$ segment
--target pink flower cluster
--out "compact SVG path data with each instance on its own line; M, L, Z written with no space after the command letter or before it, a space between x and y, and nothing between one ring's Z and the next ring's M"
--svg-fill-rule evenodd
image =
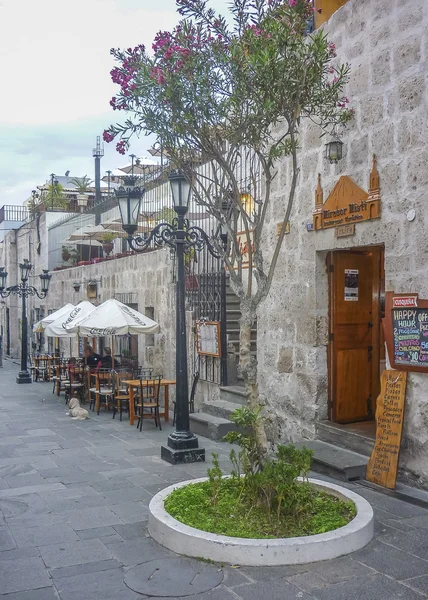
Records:
M159 67L153 67L150 74L153 80L154 79L159 85L163 85L165 82L165 78L164 71Z
M103 140L107 143L109 143L113 141L115 136L107 130L104 130L103 135Z
M346 104L350 103L349 102L349 99L347 97L343 97L338 103L337 106L340 108L346 108Z
M122 155L124 155L126 151L126 145L125 141L121 140L116 145L116 151Z

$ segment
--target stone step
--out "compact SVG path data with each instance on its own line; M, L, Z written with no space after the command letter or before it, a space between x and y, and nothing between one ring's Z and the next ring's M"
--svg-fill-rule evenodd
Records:
M313 451L313 459L311 469L318 472L338 478L351 481L357 480L365 478L366 468L368 461L368 457L319 440L306 440L295 444L299 447L305 446Z
M370 457L374 444L374 439L357 431L353 431L349 429L342 428L335 424L328 421L322 421L317 423L316 429L317 437L320 440L363 455L369 457Z
M229 431L236 430L236 426L232 422L227 419L202 412L190 414L190 426L193 433L214 440L221 441L223 438Z
M201 408L201 412L204 413L230 420L230 416L239 406L236 402L232 402L221 399L215 400L208 400L204 401Z
M229 386L220 386L220 400L237 405L245 405L247 401L247 395L244 387L240 385L233 385Z

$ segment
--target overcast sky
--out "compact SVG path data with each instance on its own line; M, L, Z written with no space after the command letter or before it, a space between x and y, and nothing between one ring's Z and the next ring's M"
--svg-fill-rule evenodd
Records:
M94 175L92 152L97 137L117 116L109 106L109 101L118 88L111 82L109 72L114 64L108 50L112 47L130 47L142 43L150 47L156 31L172 28L178 19L173 0L0 0L0 204L20 204L27 199L36 185L44 183L52 172L63 176L68 169L71 176ZM102 172L127 164L127 158L119 155L113 145L105 145L105 155L102 161ZM147 155L151 140L140 139L134 142L130 151L139 156ZM212 0L213 7L223 9L228 0Z

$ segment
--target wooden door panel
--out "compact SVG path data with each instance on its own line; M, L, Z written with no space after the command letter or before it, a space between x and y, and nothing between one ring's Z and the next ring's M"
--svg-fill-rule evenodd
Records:
M349 422L366 419L367 413L367 399L369 398L371 389L371 380L367 366L367 348L337 351L337 360L338 368L336 374L336 410L337 420L341 422Z
M333 404L333 419L338 422L351 422L366 419L371 416L369 408L372 391L373 371L372 363L374 347L373 328L373 275L373 252L343 251L333 253L332 258L333 271L330 283L330 297L331 309L330 313L332 338L331 357L332 384L330 388Z
M371 345L372 337L371 329L368 326L366 322L362 324L352 324L345 326L338 326L334 334L334 341L337 348L343 349L351 349L355 347L362 346L367 347Z

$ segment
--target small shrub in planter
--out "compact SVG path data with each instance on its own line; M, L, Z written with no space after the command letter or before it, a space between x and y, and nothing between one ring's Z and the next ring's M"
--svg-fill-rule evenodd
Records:
M200 530L233 537L267 539L313 535L340 528L353 519L357 513L352 501L344 501L317 488L308 482L307 478L313 453L306 448L299 449L291 445L278 445L275 455L261 461L256 441L255 430L260 415L244 406L236 410L232 415L233 420L240 430L228 433L225 437L227 441L238 444L239 450L231 449L230 456L233 469L230 477L225 478L220 466L218 456L213 454L213 468L208 469L208 480L176 489L165 501L165 510L179 521Z

